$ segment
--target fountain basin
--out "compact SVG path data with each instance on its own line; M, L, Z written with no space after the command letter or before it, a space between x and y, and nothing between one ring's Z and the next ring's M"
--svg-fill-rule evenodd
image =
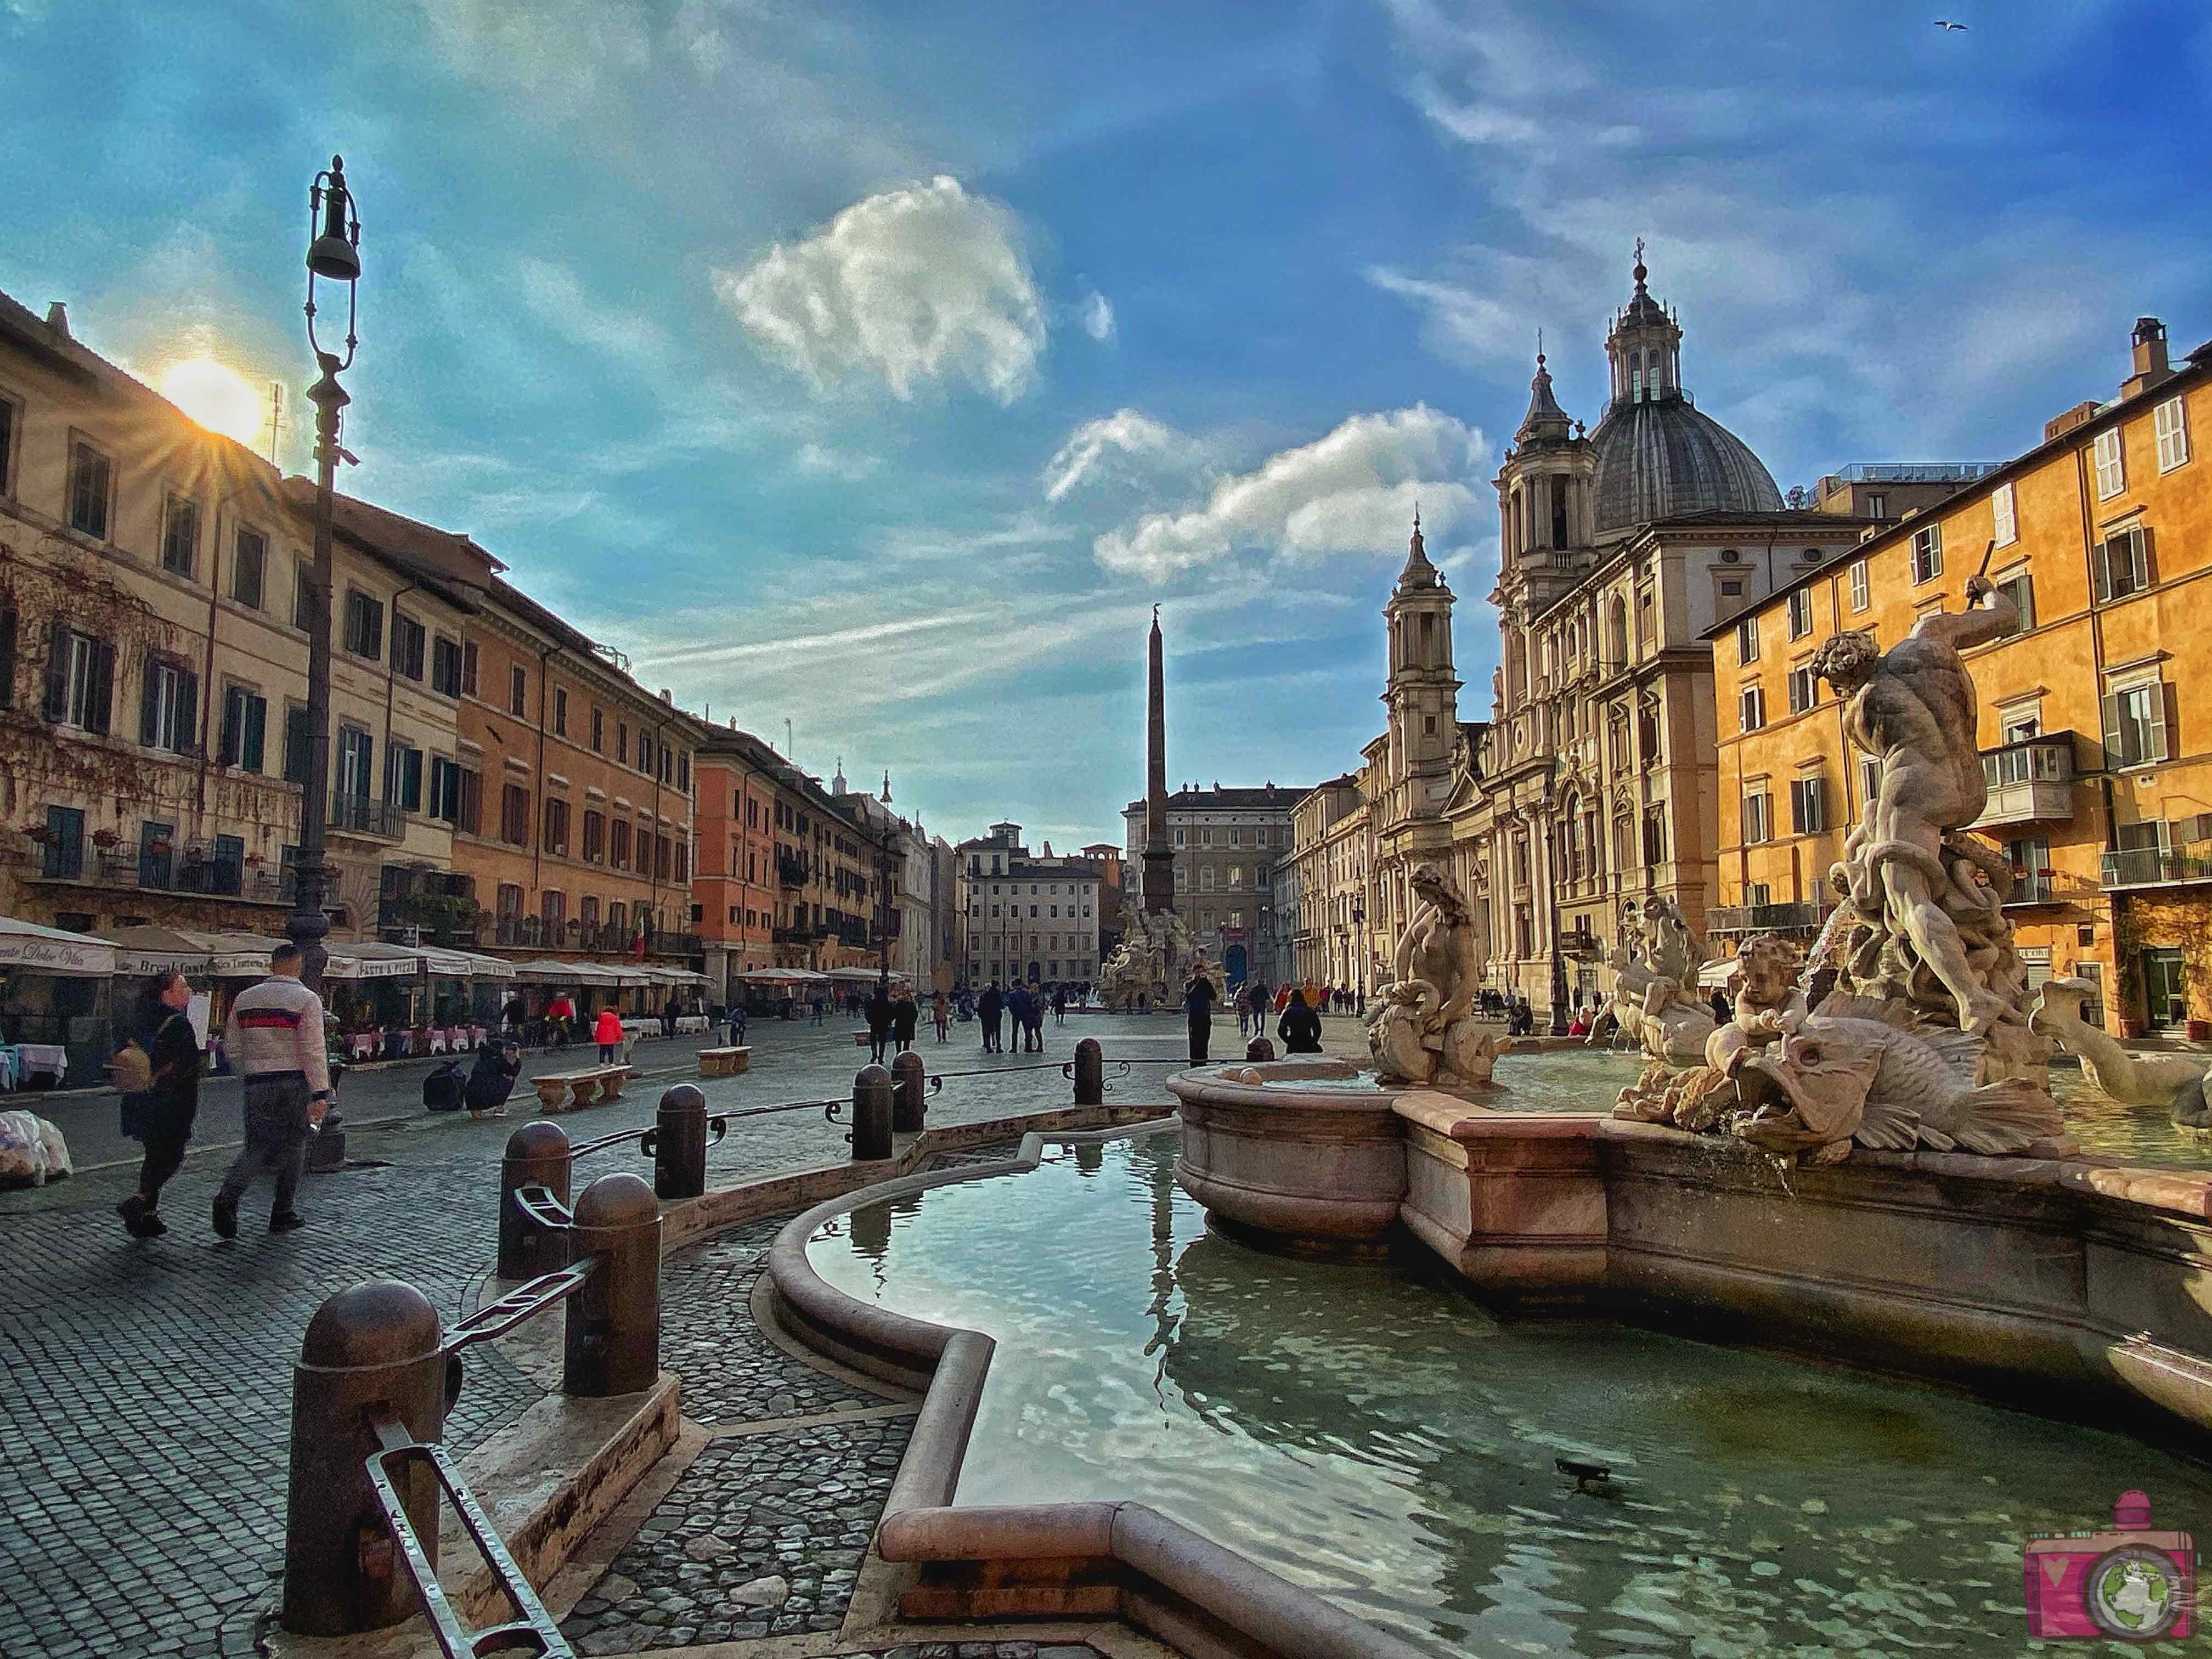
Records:
M1267 1066L1200 1068L1170 1079L1184 1121L1182 1185L1224 1231L1309 1252L1376 1251L1401 1224L1494 1306L1590 1304L1620 1318L1919 1375L2088 1421L2148 1425L2212 1449L2212 1174L2138 1167L2096 1158L2046 1159L1856 1151L1844 1163L1820 1169L1787 1168L1741 1140L1583 1114L1514 1112L1484 1104L1483 1091L1352 1086L1335 1095L1309 1068L1279 1087Z

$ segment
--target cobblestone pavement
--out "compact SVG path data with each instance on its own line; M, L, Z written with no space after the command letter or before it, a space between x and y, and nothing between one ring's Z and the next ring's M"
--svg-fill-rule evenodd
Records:
M451 1320L489 1261L498 1154L529 1106L522 1094L511 1118L476 1122L459 1114L351 1134L348 1152L361 1167L307 1181L300 1200L311 1227L276 1238L261 1232L265 1187L250 1198L238 1242L218 1244L208 1227L209 1202L228 1154L196 1155L164 1195L169 1236L147 1243L127 1240L111 1206L131 1188L132 1170L118 1168L0 1196L9 1273L0 1286L0 1428L8 1437L0 1480L0 1659L243 1653L245 1620L280 1571L290 1370L307 1317L328 1295L368 1277L400 1277L419 1286ZM684 1377L686 1412L718 1425L851 1411L870 1395L785 1357L751 1330L744 1304L773 1224L756 1224L672 1258L668 1363ZM972 1024L952 1043L921 1045L933 1070L989 1069L991 1076L949 1079L928 1110L933 1126L1066 1105L1072 1094L1057 1068L1082 1036L1098 1036L1109 1053L1176 1054L1182 1035L1173 1020L1097 1017L1048 1030L1045 1054L983 1057ZM752 1072L702 1084L713 1108L847 1093L860 1060L846 1023L756 1022ZM742 1121L711 1156L715 1184L845 1158L845 1130L812 1110ZM537 1393L494 1352L477 1348L448 1437L464 1449L510 1421ZM578 1139L648 1123L659 1090L692 1069L675 1046L623 1102L561 1120ZM744 1457L769 1458L793 1483L827 1443L806 1445L812 1425L747 1450L744 1436L714 1443L715 1467L735 1471ZM903 1443L905 1419L891 1417L845 1431L859 1470ZM1145 1066L1113 1098L1164 1098L1162 1066ZM351 1079L343 1101L349 1117L368 1117L367 1079ZM715 1307L743 1317L702 1341L693 1328ZM642 1163L612 1151L580 1167L579 1177ZM813 1613L842 1605L823 1567ZM419 1091L419 1073L394 1072L403 1084ZM806 1522L762 1519L772 1532Z
M842 1656L839 1659L1104 1659L1096 1649L1085 1643L1059 1643L969 1641L906 1644L893 1648Z

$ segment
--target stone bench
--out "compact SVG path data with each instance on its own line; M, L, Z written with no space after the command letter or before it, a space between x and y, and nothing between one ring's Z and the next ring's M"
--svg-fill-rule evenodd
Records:
M529 1080L539 1097L542 1114L550 1115L617 1099L632 1068L626 1065L611 1065L538 1076ZM572 1097L565 1106L562 1098L565 1090Z
M702 1048L697 1054L697 1075L702 1079L724 1077L749 1071L750 1048L746 1046Z

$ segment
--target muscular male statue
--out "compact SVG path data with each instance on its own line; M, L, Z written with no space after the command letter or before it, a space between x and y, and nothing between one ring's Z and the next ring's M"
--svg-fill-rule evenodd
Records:
M1959 651L2002 636L2018 624L2018 610L2010 598L1978 574L1966 582L1966 610L1924 615L1904 640L1885 653L1869 632L1841 632L1821 646L1812 667L1848 701L1844 727L1856 746L1882 760L1880 791L1866 804L1860 857L1884 890L1886 918L1911 939L1920 957L1955 999L1960 1029L1981 1036L1995 1024L2006 1005L1978 981L1955 927L1936 899L1949 882L1943 861L1943 835L1975 820L1986 806L1986 787L1977 743L1977 694Z

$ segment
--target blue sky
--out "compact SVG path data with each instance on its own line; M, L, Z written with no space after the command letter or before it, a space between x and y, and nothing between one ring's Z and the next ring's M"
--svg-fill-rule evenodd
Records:
M365 276L348 487L481 539L531 592L629 653L641 679L780 740L788 717L803 763L893 778L897 801L955 840L1005 816L1060 844L1119 836L1119 806L1140 787L1142 632L1156 599L1170 630L1170 778L1309 783L1346 769L1379 725L1382 604L1415 497L1457 592L1463 714L1487 714L1497 453L1522 415L1540 325L1564 405L1594 425L1601 410L1603 325L1644 234L1656 292L1681 312L1688 386L1790 486L1852 460L2002 458L2034 442L2048 414L2117 386L2134 315L2162 315L2182 350L2212 334L2212 237L2203 212L2212 13L2197 3L1950 0L1790 7L1675 3L839 6L772 0L391 0L376 7L0 2L0 285L35 307L65 298L81 337L146 374L201 353L300 388L304 187L321 159L343 149L362 199Z

